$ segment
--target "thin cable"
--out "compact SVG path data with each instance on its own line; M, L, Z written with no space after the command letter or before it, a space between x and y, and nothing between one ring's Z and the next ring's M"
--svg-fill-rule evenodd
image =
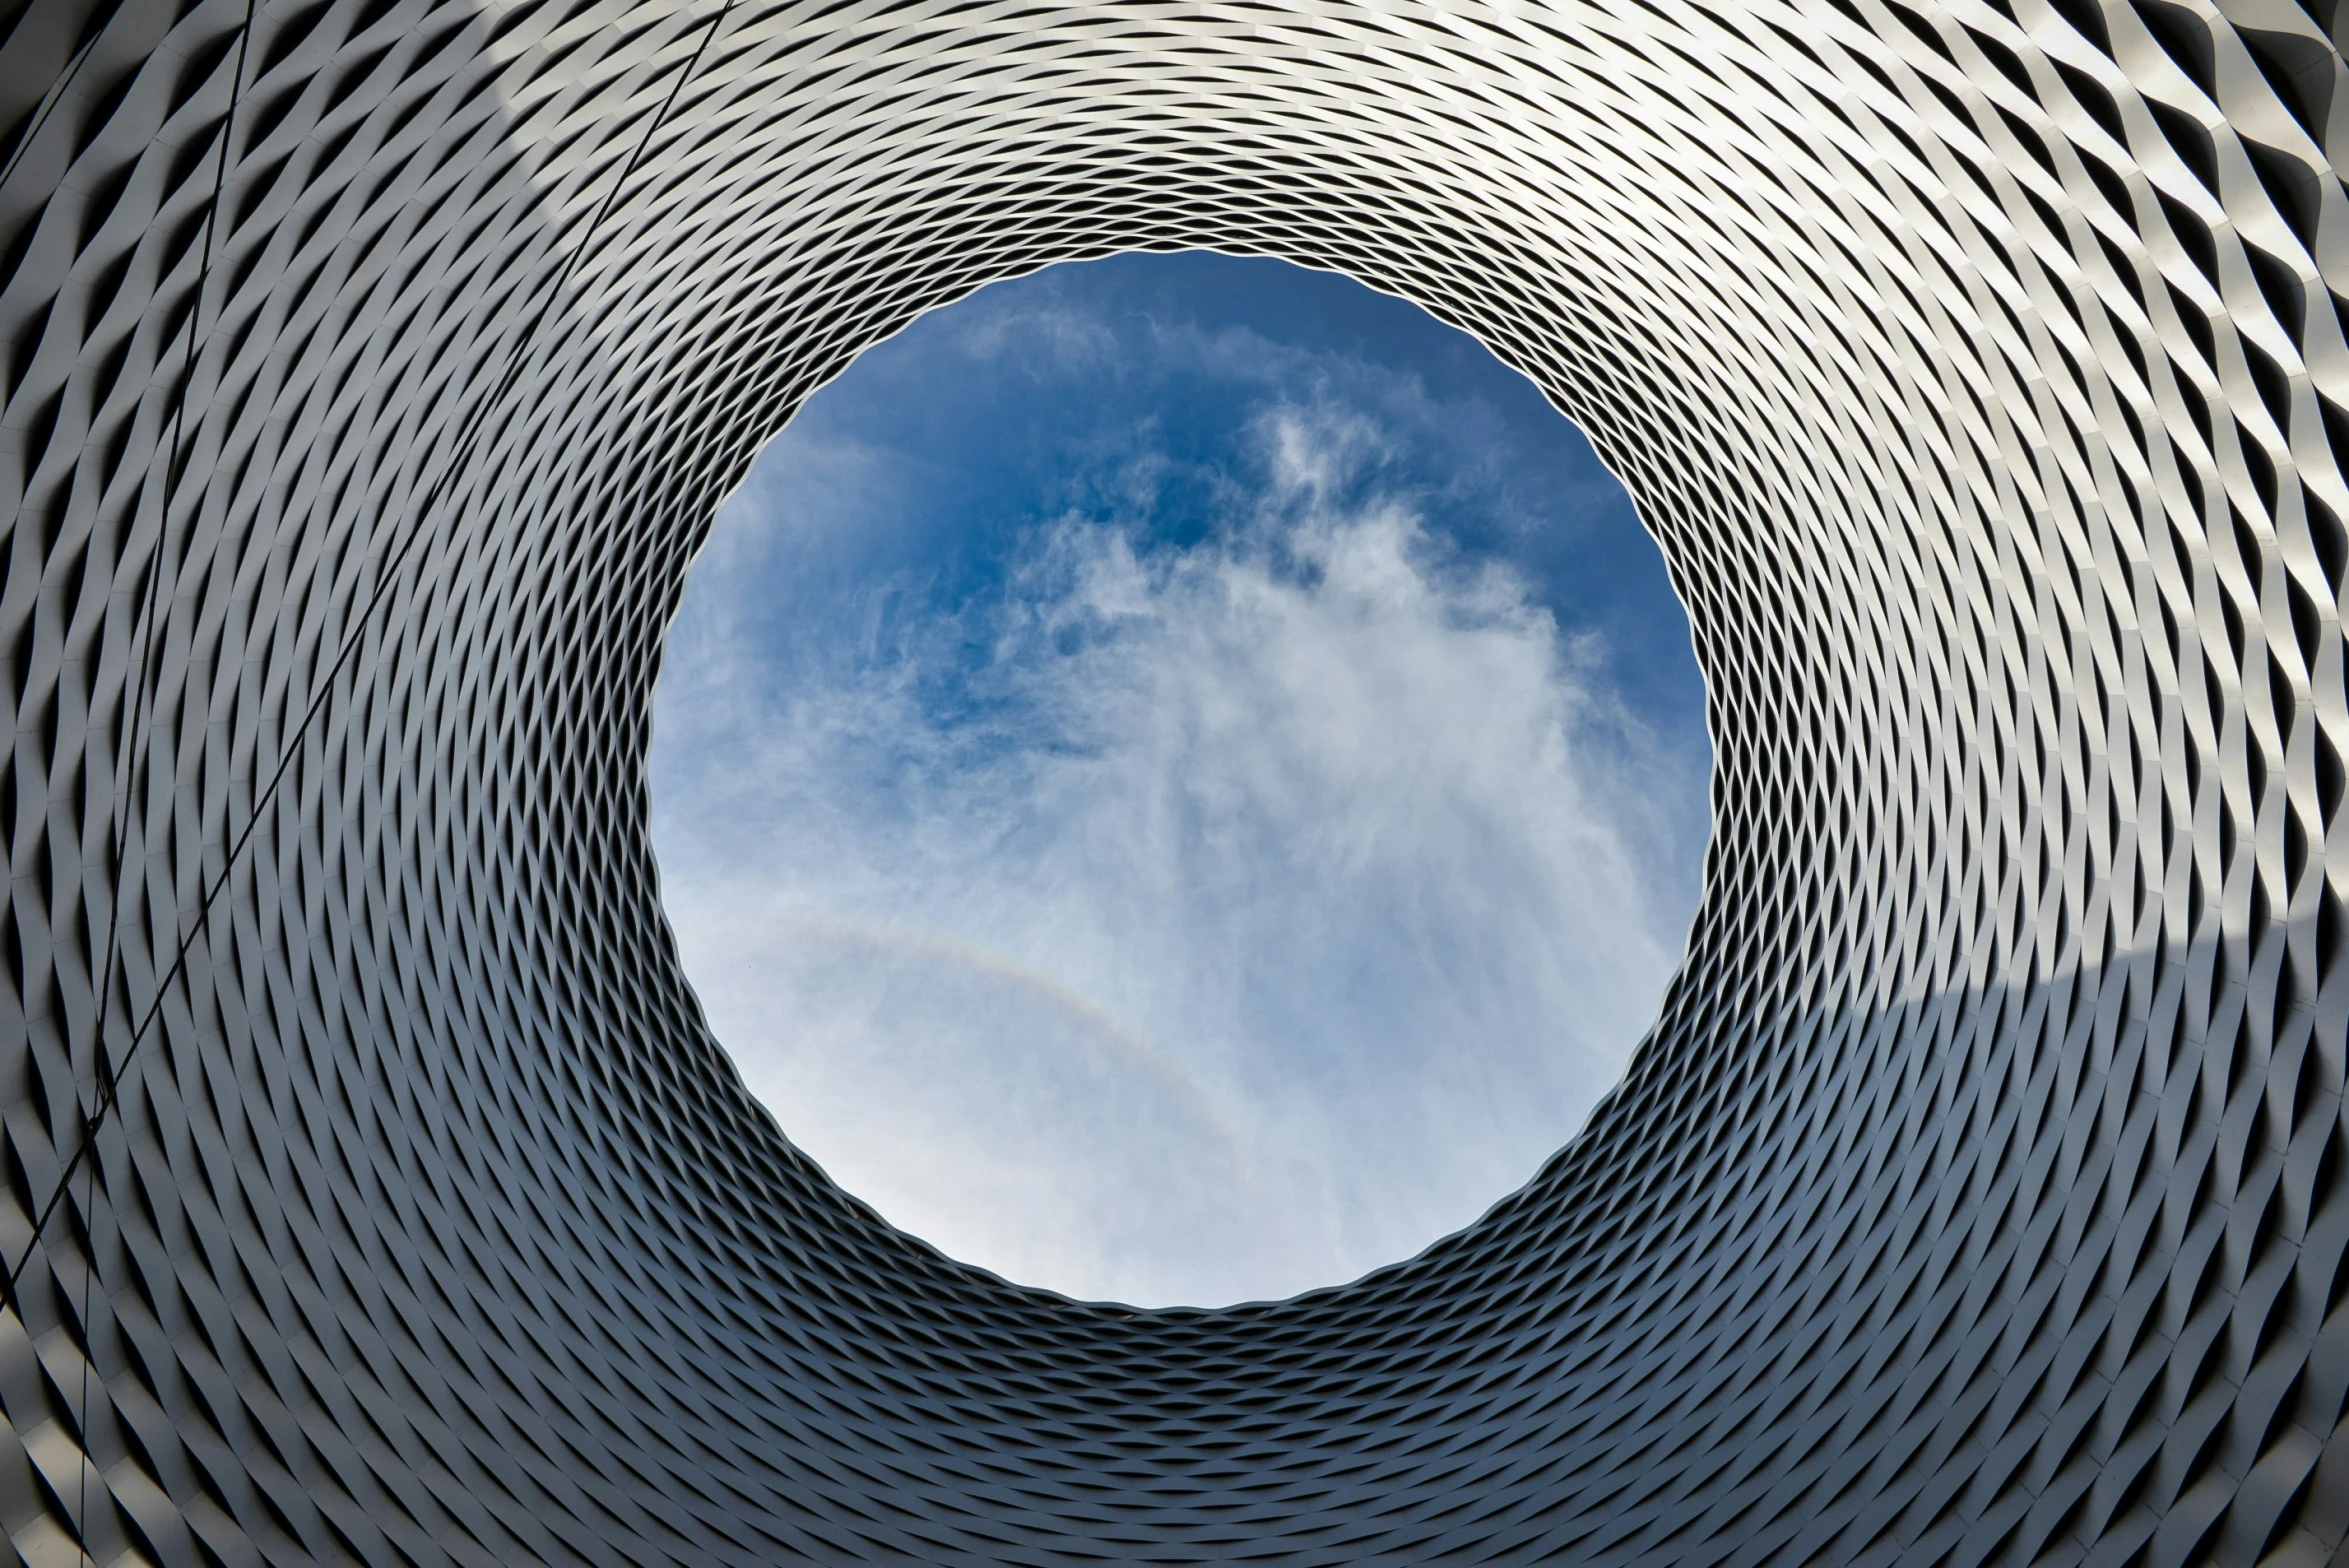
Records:
M120 1083L160 1013L161 1002L185 970L190 952L300 750L302 741L333 695L335 685L426 529L420 526L398 547L304 713L218 873L206 891L118 1065L109 1063L102 1076L101 1098L85 1124L85 1135L36 1218L23 1252L8 1271L0 1306L16 1312L18 1285L49 1222L117 1100ZM580 246L574 250L520 341L531 344L587 254L590 240L625 187L735 2L724 1L613 185L588 220ZM458 439L454 455L414 511L427 519L453 477L464 470L488 414L510 392L525 365L519 348L490 396L477 403Z
M103 1025L117 979L123 980L120 935L123 916L120 888L140 786L152 783L152 768L141 745L154 697L155 669L164 617L160 612L174 493L186 460L186 406L202 344L200 328L216 246L217 217L230 159L236 113L241 101L250 35L256 12L256 0L247 0L239 35L230 98L223 121L179 383L175 393L156 543L150 554L132 637L142 647L135 688L127 692L117 736L118 798L124 803L115 826L110 882L116 902L99 971L101 978L96 1100L103 1105L116 1093L116 1069L104 1045ZM196 497L199 508L206 492Z
M240 104L249 35L255 15L255 0L246 0L230 97L222 123L214 184L208 203L181 373L175 393L157 540L148 562L131 640L141 645L136 684L124 693L123 718L117 729L117 799L124 803L112 828L111 886L116 900L100 964L95 971L98 1027L95 1100L84 1122L84 1146L94 1137L103 1116L99 1109L111 1096L114 1073L104 1042L104 1020L110 1004L117 967L122 909L119 888L127 857L129 804L137 783L135 771L136 738L143 729L152 692L158 637L157 603L167 548L172 489L184 460L185 407L199 349L199 330L214 252L218 205L223 194L235 114ZM31 1239L37 1242L50 1212L81 1159L78 1153L37 1222ZM21 1262L0 1287L0 1307L14 1310Z
M246 0L206 214L181 372L175 392L155 545L151 551L132 635L141 647L135 687L125 693L122 721L117 730L118 816L114 825L109 889L113 902L106 944L98 971L95 1107L84 1123L80 1150L59 1183L61 1193L85 1153L95 1148L105 1112L117 1093L117 1074L105 1042L105 1024L119 978L127 986L120 936L124 916L121 884L140 787L152 781L152 769L139 767L140 742L148 727L163 616L160 611L174 492L185 462L186 406L203 340L201 323L216 246L218 217L242 93L257 0ZM80 1332L83 1340L77 1438L83 1459L78 1469L79 1502L75 1523L77 1546L84 1562L95 1561L88 1540L89 1474L95 1466L90 1425L91 1379L95 1353L94 1296L98 1273L96 1203L103 1180L103 1159L90 1157L84 1204L84 1273ZM15 1308L18 1271L11 1270L0 1303ZM38 1243L42 1228L37 1224L30 1242Z
M62 74L44 97L30 122L26 125L11 149L4 167L0 167L0 187L4 187L20 165L27 150L37 138L58 104L68 92L105 30L104 24L93 28L69 60Z

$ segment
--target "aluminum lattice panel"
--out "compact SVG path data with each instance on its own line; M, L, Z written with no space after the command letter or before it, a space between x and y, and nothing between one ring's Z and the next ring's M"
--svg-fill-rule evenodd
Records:
M24 1561L258 1562L1311 1561L2324 1562L2349 1532L2349 1173L2343 596L2349 436L2349 86L2326 0L1487 4L467 4L460 0L29 0L0 44L0 490L9 529L0 647L17 716L0 799L12 874L0 982L0 1243L30 1264L0 1331L0 1521ZM1471 330L1551 392L1631 485L1692 614L1716 738L1716 835L1688 961L1625 1083L1535 1183L1416 1260L1296 1301L1200 1314L1073 1304L965 1269L884 1226L789 1148L707 1038L658 911L641 766L662 630L718 499L807 392L916 312L1051 260L1190 245L1338 266ZM107 1052L123 1088L78 1168Z

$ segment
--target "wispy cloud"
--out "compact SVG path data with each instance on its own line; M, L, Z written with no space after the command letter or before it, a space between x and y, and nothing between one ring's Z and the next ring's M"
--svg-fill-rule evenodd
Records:
M898 613L930 592L918 552L883 572L845 573L804 637L774 631L778 572L799 583L892 482L890 465L848 444L793 454L805 504L730 517L695 574L692 622L672 644L656 710L655 830L668 908L711 1022L789 1134L880 1212L958 1256L1080 1296L1204 1305L1334 1283L1416 1250L1521 1184L1580 1123L1648 1022L1682 942L1685 907L1658 895L1691 848L1654 802L1685 791L1695 759L1655 746L1606 685L1604 651L1561 631L1520 574L1432 530L1408 485L1382 483L1390 448L1377 411L1337 397L1267 399L1249 425L1250 466L1218 478L1215 528L1176 542L1151 527L1148 439L1103 464L1112 507L1039 524L952 613Z

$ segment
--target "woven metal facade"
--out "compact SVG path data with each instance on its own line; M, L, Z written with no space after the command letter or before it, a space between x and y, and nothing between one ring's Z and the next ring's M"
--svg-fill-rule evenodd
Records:
M2349 439L2349 89L2328 0L1860 0L779 4L762 0L28 0L0 44L1 663L16 717L0 793L11 880L0 944L0 1241L22 1276L0 1327L0 1524L20 1561L307 1562L2326 1562L2349 1534L2349 1171L2343 594ZM1581 423L1642 504L1692 616L1716 740L1715 839L1688 959L1625 1082L1532 1185L1415 1260L1295 1301L1199 1313L1074 1304L948 1262L836 1190L745 1096L677 971L645 834L644 757L663 628L719 499L808 390L922 309L1051 260L1198 245L1340 268L1473 331Z

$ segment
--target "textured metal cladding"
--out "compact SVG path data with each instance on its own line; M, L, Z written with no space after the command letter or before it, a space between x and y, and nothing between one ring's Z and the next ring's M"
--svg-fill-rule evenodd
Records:
M0 1244L27 1267L0 1329L0 1525L19 1560L195 1563L1368 1561L2325 1563L2349 1535L2345 579L2349 88L2330 0L1558 3L808 4L657 0L31 0L0 25L0 489L7 525L0 648L15 719L0 783L10 882L0 946ZM1054 259L1194 245L1336 266L1471 329L1581 422L1642 503L1691 613L1717 737L1716 836L1687 961L1624 1083L1534 1183L1416 1260L1298 1300L1195 1313L1072 1303L946 1261L839 1192L743 1093L678 973L645 837L643 761L662 632L718 500L807 391L926 307Z

